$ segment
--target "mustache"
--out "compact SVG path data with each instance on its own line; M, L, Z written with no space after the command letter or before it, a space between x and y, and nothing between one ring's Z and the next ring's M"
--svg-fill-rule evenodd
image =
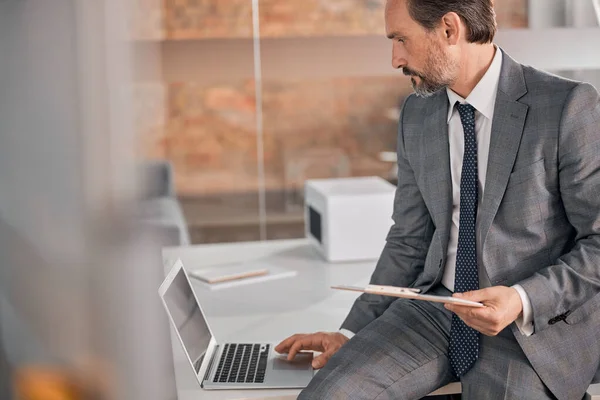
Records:
M407 76L416 76L422 79L423 79L422 75L418 73L418 72L406 67L403 67L402 70L403 70L403 74Z

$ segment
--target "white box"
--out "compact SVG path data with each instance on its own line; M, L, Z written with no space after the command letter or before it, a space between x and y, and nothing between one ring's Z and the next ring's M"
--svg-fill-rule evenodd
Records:
M328 261L333 262L378 259L385 244L385 240L393 221L391 217L393 212L393 204L396 186L378 177L307 180L305 184L305 233L318 250Z

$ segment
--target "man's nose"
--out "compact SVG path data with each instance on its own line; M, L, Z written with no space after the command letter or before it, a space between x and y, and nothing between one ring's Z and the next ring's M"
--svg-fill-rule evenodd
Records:
M392 48L392 64L393 68L398 69L403 68L407 65L407 61L403 56L403 52L394 44Z
M407 66L407 62L405 59L396 57L392 57L392 64L393 68L398 69L399 69L403 68Z

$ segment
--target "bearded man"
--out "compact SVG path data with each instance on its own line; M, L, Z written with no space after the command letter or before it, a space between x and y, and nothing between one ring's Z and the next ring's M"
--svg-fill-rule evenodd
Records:
M275 349L291 358L300 350L317 350L323 353L312 362L320 369L299 399L418 399L449 382L461 380L464 399L582 399L600 364L600 97L591 85L563 79L518 63L493 43L496 27L493 0L387 0L385 15L387 37L393 41L392 64L411 78L415 93L405 100L398 126L398 183L393 212L394 222L370 283L417 288L423 293L454 296L483 303L483 309L363 294L356 301L339 332L293 335Z

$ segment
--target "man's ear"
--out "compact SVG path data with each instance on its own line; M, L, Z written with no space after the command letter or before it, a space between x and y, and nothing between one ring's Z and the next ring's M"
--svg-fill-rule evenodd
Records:
M444 33L444 37L447 41L449 45L454 45L458 44L462 36L465 36L465 27L457 13L449 12L442 17L442 28Z

